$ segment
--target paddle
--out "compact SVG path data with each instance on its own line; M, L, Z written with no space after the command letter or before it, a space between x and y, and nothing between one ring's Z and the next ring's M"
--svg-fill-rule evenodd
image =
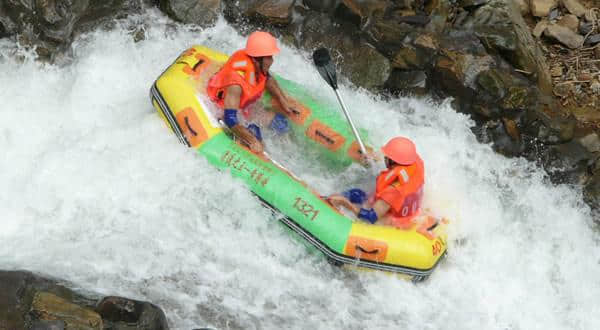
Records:
M367 155L366 149L351 118L338 90L335 65L331 60L328 50L325 48L319 48L313 52L313 61L323 79L333 88L347 120L352 130L355 137L359 144L361 153L366 157Z

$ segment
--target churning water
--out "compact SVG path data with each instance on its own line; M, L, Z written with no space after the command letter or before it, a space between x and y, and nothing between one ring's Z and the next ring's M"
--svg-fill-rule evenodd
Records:
M426 282L416 285L385 274L335 268L288 230L227 172L219 172L201 157L183 147L161 121L149 102L148 89L156 77L188 46L199 43L230 53L244 45L244 38L222 20L214 28L199 30L174 24L155 10L120 22L110 31L99 30L82 36L74 43L74 62L61 68L34 62L29 54L6 40L0 41L0 95L2 101L0 127L0 268L32 270L67 279L79 286L106 295L113 294L151 301L164 309L173 329L210 326L222 329L251 328L445 329L600 329L600 275L598 234L591 229L591 216L578 188L549 185L542 171L523 159L505 159L477 141L469 129L474 123L447 105L410 98L380 100L345 83L340 89L357 125L370 131L372 144L381 145L389 138L400 134L413 139L427 166L426 206L451 219L448 257ZM297 174L327 194L356 183L373 183L376 172L353 167L342 173L324 172L290 145L276 152ZM336 103L334 94L313 69L308 54L284 46L272 69L286 78L302 82L316 97ZM134 28L145 30L145 40L135 43L132 36Z

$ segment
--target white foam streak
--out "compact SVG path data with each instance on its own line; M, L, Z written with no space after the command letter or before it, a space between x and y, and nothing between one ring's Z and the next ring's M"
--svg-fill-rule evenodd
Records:
M371 140L376 146L399 134L413 138L425 162L427 174L425 206L452 219L449 256L428 282L416 286L381 273L334 269L319 254L288 231L226 172L219 172L200 157L182 147L155 114L148 100L148 89L155 78L185 48L198 42L230 53L244 43L244 38L221 20L213 29L199 30L175 25L154 10L124 22L114 31L97 31L79 38L74 45L74 63L63 68L38 64L28 59L19 64L7 56L0 57L0 97L3 101L0 125L0 212L2 219L0 262L3 268L24 268L65 278L84 288L152 301L164 308L174 330L211 325L221 328L484 329L599 329L600 276L598 235L590 229L590 215L578 189L548 184L541 171L522 159L506 159L476 141L469 129L473 123L465 116L454 112L448 103L437 105L411 98L383 101L344 85L340 90L358 125L371 131ZM313 69L306 53L284 46L272 70L308 86L318 96L336 105L335 96ZM366 172L356 166L343 173L324 173L323 191L329 193L356 183L372 184L376 169ZM280 155L302 177L314 184L322 179L302 155L292 152ZM129 31L136 25L145 30L146 39L135 44ZM1 41L0 55L15 51L12 43Z

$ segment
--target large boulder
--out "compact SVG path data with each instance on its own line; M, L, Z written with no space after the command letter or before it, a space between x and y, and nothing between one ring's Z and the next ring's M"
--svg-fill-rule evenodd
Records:
M460 25L460 29L466 31L473 31L480 39L490 54L497 54L517 69L531 73L529 77L533 79L544 93L551 94L552 84L547 64L543 53L531 35L531 31L521 16L519 7L512 1L496 0L490 0L488 3L474 10Z
M147 0L114 0L98 1L82 0L78 1L66 0L41 0L33 1L7 0L0 3L0 36L18 36L20 42L26 46L35 46L38 53L42 59L54 60L56 56L62 54L70 45L76 31L81 28L87 28L102 21L102 18L115 17L125 12L129 12L140 9L142 5L147 4Z
M44 277L25 271L0 271L0 329L9 329L13 330L28 329L138 329L158 330L169 329L164 313L157 307L149 303L117 297L106 297L98 305L96 299L92 299L79 294L59 283L59 280Z
M202 1L192 0L159 0L159 8L175 20L185 23L190 23L204 26L213 24L217 19L222 9L222 0L206 0Z
M362 87L373 90L383 86L388 78L391 71L390 61L386 57L371 46L357 32L357 27L350 23L341 23L335 24L332 18L326 14L315 12L307 12L304 19L293 24L289 28L292 36L302 36L292 40L294 46L308 50L313 50L324 46L331 51L333 59L336 63L340 72L356 85Z

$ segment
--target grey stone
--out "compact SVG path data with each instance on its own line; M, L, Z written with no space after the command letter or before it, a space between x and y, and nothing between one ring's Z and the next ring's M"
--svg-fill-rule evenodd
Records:
M588 45L595 45L599 43L600 43L600 34L590 35L585 41L585 44Z
M571 13L579 17L583 16L586 12L586 8L577 0L561 0L562 3L565 8Z
M530 0L530 7L532 15L538 17L544 17L548 16L551 10L557 7L558 3L558 0Z
M584 37L576 33L569 29L556 24L549 24L545 31L544 35L554 39L558 41L564 45L572 49L578 48L582 46L584 42Z
M579 31L582 35L586 35L591 32L594 27L594 23L580 21L579 30Z
M221 11L221 0L205 0L201 1L193 0L159 0L159 8L172 18L175 20L185 23L192 24L197 24L202 26L213 25Z
M600 137L595 133L591 133L579 139L580 144L585 147L588 151L593 153L598 152L600 152Z

